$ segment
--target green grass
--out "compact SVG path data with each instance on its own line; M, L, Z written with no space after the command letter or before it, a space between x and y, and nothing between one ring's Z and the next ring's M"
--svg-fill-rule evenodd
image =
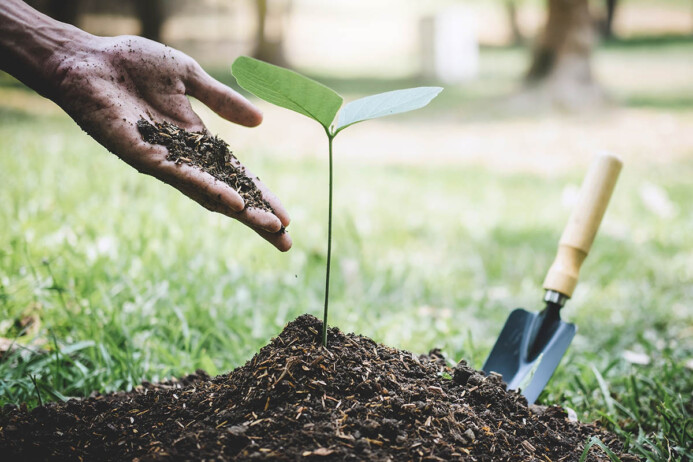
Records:
M295 316L306 312L321 316L326 229L326 161L286 157L280 150L238 153L282 199L292 215L293 250L282 255L238 224L201 208L168 187L139 174L103 150L64 116L41 117L15 109L2 109L0 119L0 337L16 340L19 350L0 361L0 404L44 401L130 388L144 380L154 381L203 368L214 375L242 364ZM540 286L570 211L560 201L566 185L579 185L583 172L548 177L526 173L504 173L478 166L412 166L356 165L339 157L339 140L336 147L335 224L330 323L390 345L419 352L440 346L452 360L465 358L479 368L510 310L518 306L539 310L542 293ZM564 317L579 326L578 335L540 401L571 407L583 421L597 420L620 435L631 452L653 461L691 459L693 416L693 242L692 238L693 159L671 162L627 165L574 297L564 310ZM658 216L640 199L644 180L661 186L676 210L672 216ZM643 366L626 360L629 350L650 361ZM415 119L405 119L402 127L413 130ZM464 89L452 95L464 102Z

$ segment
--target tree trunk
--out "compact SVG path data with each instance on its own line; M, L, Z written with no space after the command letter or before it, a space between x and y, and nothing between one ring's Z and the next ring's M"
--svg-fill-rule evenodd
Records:
M141 26L141 36L161 43L161 30L165 18L164 7L161 0L135 0L135 5Z
M563 106L585 105L602 100L603 96L593 79L591 67L591 54L594 43L594 31L588 8L588 0L548 0L548 19L543 33L534 52L533 61L527 74L527 81L535 87L543 87L553 102Z
M507 18L511 33L512 41L512 45L519 45L524 43L524 37L520 29L518 21L517 16L516 0L505 0L505 6Z
M80 5L80 0L50 0L47 6L47 14L54 19L63 22L77 26L77 21Z
M283 50L283 17L287 12L288 7L271 0L255 0L257 17L257 24L255 46L253 53L253 57L278 65L286 65ZM270 21L271 29L267 26Z
M613 21L616 9L617 4L617 0L606 0L606 12L602 29L602 36L607 39L613 38Z

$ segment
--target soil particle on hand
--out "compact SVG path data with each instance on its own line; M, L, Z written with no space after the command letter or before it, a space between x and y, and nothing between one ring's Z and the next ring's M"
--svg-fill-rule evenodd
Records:
M211 136L204 132L189 132L169 122L157 122L153 124L144 119L140 119L137 123L137 127L144 141L165 146L168 150L167 159L178 164L184 163L198 168L208 173L218 180L227 184L239 193L245 202L246 207L255 207L273 213L273 209L263 197L255 182L246 173L245 169L231 151L227 143L215 136Z
M464 365L451 370L439 352L419 356L377 344L367 338L330 329L328 350L320 346L321 321L306 314L287 325L283 332L244 365L228 374L211 378L201 371L180 380L155 385L146 383L133 390L48 405L31 410L7 405L0 413L0 453L12 460L224 460L451 461L578 461L588 439L595 435L624 460L638 460L621 452L622 446L615 437L593 425L570 422L561 407L550 407L537 414L528 409L526 400L516 392L507 392L499 376L486 376ZM609 460L600 449L593 447L587 460Z

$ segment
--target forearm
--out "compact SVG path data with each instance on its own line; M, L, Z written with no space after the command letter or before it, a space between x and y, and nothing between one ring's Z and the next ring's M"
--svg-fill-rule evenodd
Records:
M41 94L50 98L54 97L56 70L60 65L63 58L71 50L75 50L88 41L90 35L70 25L56 21L32 8L20 0L0 0L0 69L7 72Z

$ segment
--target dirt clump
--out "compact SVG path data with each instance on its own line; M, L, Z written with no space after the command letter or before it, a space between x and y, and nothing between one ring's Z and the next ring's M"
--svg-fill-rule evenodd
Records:
M167 159L178 164L184 163L198 168L208 173L218 180L227 184L237 191L244 201L247 207L252 207L274 213L270 203L263 198L260 190L232 152L226 142L216 136L212 136L205 132L189 132L167 121L151 123L143 118L137 122L137 127L144 141L165 146L168 150Z
M459 460L482 461L578 461L586 443L594 435L625 460L638 460L622 453L622 446L616 437L591 424L571 422L560 407L549 407L538 413L529 409L524 398L516 392L507 392L499 376L486 376L462 363L451 369L437 350L422 356L380 345L365 337L329 329L329 349L320 346L321 321L306 314L287 325L284 331L243 366L228 374L211 378L202 372L171 382L155 385L146 383L135 390L52 404L30 410L7 405L0 414L0 453L12 460L203 460L245 460L442 461ZM610 460L595 445L587 460Z

